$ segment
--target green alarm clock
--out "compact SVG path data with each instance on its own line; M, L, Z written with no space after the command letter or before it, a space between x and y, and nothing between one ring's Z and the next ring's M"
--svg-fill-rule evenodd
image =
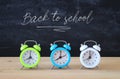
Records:
M20 63L24 66L21 68L25 67L26 68L36 68L38 65L40 61L41 56L40 53L41 49L40 44L36 44L38 43L34 40L28 40L23 43L25 44L21 44L20 51L21 51L20 56ZM28 42L31 43L35 43L33 46L33 47L28 46L27 44Z

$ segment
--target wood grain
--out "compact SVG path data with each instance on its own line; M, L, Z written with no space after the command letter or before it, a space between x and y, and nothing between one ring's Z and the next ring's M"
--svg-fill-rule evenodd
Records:
M56 69L52 70L50 69L52 66L51 61L50 63L49 57L42 57L41 62L40 61L39 65L37 69L25 69L21 70L20 68L22 67L19 61L19 58L17 57L0 57L0 79L120 79L120 57L102 57L101 62L99 66L99 69L80 69L81 65L79 61L79 57L72 57L72 59L69 66L71 68L69 69Z

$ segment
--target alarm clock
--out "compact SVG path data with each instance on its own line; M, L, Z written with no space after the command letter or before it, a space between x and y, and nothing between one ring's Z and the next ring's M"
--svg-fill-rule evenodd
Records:
M37 42L33 40L28 40L23 43L25 44L21 44L20 51L21 51L20 56L20 63L21 63L23 67L21 68L25 67L26 68L36 68L38 66L40 59L40 53L41 49L40 44L37 44ZM30 43L36 43L32 46L29 46L27 43L29 42Z
M59 40L55 41L52 45L51 43L50 52L51 50L50 59L51 61L53 66L52 69L55 67L60 69L66 67L70 68L68 66L69 62L70 64L71 57L70 52L71 50L70 43L65 42L67 41L62 40ZM62 46L58 46L57 42L58 43L64 43Z
M94 68L98 67L98 66L100 62L101 57L100 56L99 52L101 51L100 44L97 44L97 42L93 40L88 40L83 43L85 44L81 44L80 49L81 53L80 54L80 58L79 56L80 60L80 61L83 66L81 67L90 68ZM89 46L85 43L94 43L94 45L93 46Z

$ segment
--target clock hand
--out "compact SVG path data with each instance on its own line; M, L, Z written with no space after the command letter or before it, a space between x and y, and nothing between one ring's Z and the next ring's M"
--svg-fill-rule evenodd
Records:
M27 63L31 62L30 61L29 59Z
M60 51L60 56L56 59L55 60L55 61L60 59L61 57L61 49Z
M61 58L66 56L66 53L65 55L58 57L60 58L55 59L55 61L61 59Z
M62 51L60 51L60 56L56 59L54 60L56 61L62 58L63 57L67 55L62 56Z
M89 57L85 59L82 61L89 60Z
M31 56L30 53L31 52L27 52L29 53L29 58Z
M30 51L29 55L30 53L29 59L31 59L32 58L31 51Z
M29 57L24 60L27 60L32 59Z
M91 51L89 51L89 58L88 56L87 60L91 59Z
M31 55L31 50L30 52L30 57Z
M32 57L31 52L30 50L30 57Z
M60 58L62 53L60 49Z
M66 54L62 56L63 57L67 56L66 55Z
M83 61L91 59L90 58L90 52L89 51L85 52L89 55L87 57L83 59Z
M60 57L56 59L54 60L56 61L60 59L62 58Z
M32 56L29 56L29 57L24 60L28 60L32 58Z

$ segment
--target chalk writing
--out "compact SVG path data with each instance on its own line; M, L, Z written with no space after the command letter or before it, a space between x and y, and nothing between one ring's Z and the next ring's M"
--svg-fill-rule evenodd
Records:
M64 26L37 26L38 29L53 29L53 31L61 32L65 32L66 30L70 30L71 28L72 27Z
M93 16L92 18L91 16L93 12L94 11L90 11L88 15L89 16L77 16L79 15L79 11L78 10L74 16L72 16L66 17L65 15L64 21L64 25L65 25L69 22L74 22L75 23L82 22L86 22L86 24L88 24L93 20Z
M92 15L93 13L92 9L88 14L88 15L81 16L79 15L80 13L79 9L74 15L66 16L68 15L64 16L60 16L59 14L60 14L57 10L53 12L51 12L48 10L43 14L45 15L41 15L39 16L33 15L29 12L26 13L23 17L23 23L22 21L21 25L26 25L30 24L39 23L47 21L49 21L49 20L53 22L61 22L59 21L63 22L63 26L56 26L58 25L51 26L47 25L49 26L39 26L41 25L36 26L36 28L41 29L47 29L45 28L49 29L47 28L53 29L53 31L65 32L67 30L71 29L71 27L68 27L67 24L72 22L73 23L85 22L87 24L91 23L91 22L93 19Z

